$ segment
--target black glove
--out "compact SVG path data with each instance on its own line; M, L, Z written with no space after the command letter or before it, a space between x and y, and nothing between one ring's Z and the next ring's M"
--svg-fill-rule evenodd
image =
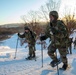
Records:
M46 40L47 37L45 36L41 36L40 38L41 42L42 40Z

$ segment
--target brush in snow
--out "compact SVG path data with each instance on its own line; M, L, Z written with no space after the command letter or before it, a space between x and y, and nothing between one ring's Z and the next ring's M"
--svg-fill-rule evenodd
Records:
M61 61L62 63L61 58L57 58L59 59L57 61L53 61L48 65L52 65L50 66L54 67L61 63Z

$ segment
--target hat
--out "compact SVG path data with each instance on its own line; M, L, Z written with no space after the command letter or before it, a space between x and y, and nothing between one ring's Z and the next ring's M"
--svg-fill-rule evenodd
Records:
M49 17L50 15L54 16L54 18L58 19L58 12L56 11L52 11L49 13Z
M24 27L24 30L31 30L27 27Z

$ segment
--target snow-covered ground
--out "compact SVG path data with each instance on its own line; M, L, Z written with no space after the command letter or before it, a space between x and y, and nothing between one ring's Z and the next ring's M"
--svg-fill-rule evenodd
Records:
M47 49L44 49L43 52L43 68L42 66L42 62L41 58L42 60L41 53L41 45L36 44L36 54L37 58L35 62L35 60L25 60L25 59L28 55L28 47L26 48L24 47L28 44L24 44L23 46L20 46L20 44L18 44L17 55L16 54L16 59L14 59L16 48L17 40L17 36L16 34L14 35L9 39L2 41L2 43L0 45L0 75L58 75L57 68L58 67L53 68L50 66L49 65L49 64L51 60L47 54ZM60 71L59 69L59 75L76 75L76 69L75 71L76 67L76 51L72 46L72 50L73 54L69 54L67 55L68 61L68 62L71 67L70 69L65 71ZM76 33L73 34L69 37L74 37L74 38L76 37ZM57 66L59 67L63 66L62 65L62 63ZM59 54L57 50L57 55L59 58ZM47 45L48 47L48 42L50 41L46 40L47 41Z

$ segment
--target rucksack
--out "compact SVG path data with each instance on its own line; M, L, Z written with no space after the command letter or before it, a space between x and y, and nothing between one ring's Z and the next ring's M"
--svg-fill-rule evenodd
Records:
M36 37L36 33L31 31L30 31L32 38L35 39Z

